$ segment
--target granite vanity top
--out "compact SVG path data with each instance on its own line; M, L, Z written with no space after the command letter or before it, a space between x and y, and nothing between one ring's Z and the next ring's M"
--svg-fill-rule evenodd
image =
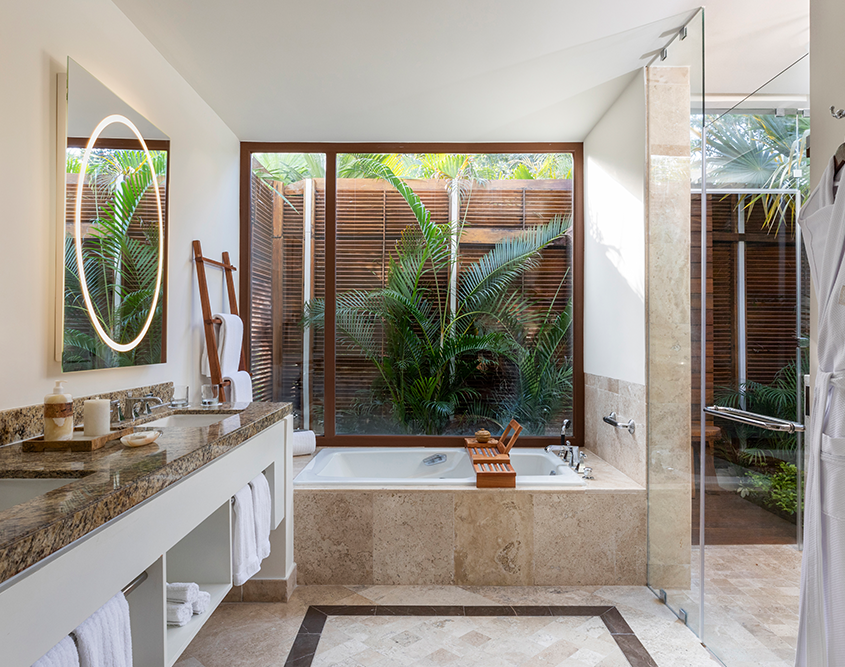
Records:
M220 414L225 416L220 422L201 427L154 427L163 433L153 444L136 448L126 448L117 440L94 452L22 452L20 442L0 447L0 478L79 478L60 488L0 512L0 584L13 576L85 535L234 448L291 413L290 403L253 403L223 404L214 409L155 410L153 414L130 423L143 431L144 423L174 414Z

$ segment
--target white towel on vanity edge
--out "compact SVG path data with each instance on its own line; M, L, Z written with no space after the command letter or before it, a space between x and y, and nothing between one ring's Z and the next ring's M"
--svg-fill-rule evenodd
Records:
M295 456L313 454L316 449L316 437L314 432L310 430L298 431L293 433L293 448L292 455Z
M206 612L210 604L211 596L209 592L205 591L200 591L198 597L192 604L192 613L195 615L202 614Z
M167 626L184 626L190 621L193 615L193 607L192 603L172 603L168 602L166 607L167 621Z
M251 375L246 371L237 371L230 374L224 374L222 379L227 380L231 383L228 388L228 400L233 403L238 402L252 402L253 399Z
M132 667L132 647L129 606L122 592L116 595L74 630L79 654L80 667Z
M233 514L234 512L232 555L233 579L233 585L238 586L242 585L260 570L260 562L257 556L254 512L251 487L247 485L237 492L234 497Z
M271 507L271 498L269 484L264 474L260 473L249 483L252 493L256 540L256 551L259 562L270 555Z
M177 604L192 603L196 600L200 592L198 584L194 583L166 583L166 598L168 602Z
M226 313L216 313L211 317L222 320L222 324L214 325L217 343L218 356L222 378L238 372L240 362L243 338L243 322L239 316ZM207 348L207 341L203 341L201 365L201 371L203 375L210 377L210 369Z
M67 636L54 647L34 664L33 667L79 667L79 657L76 645L70 636Z

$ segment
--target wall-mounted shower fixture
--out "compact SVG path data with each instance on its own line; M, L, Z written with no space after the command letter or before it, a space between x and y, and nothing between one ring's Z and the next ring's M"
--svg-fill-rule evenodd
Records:
M626 422L623 422L617 418L617 415L614 411L608 416L603 417L604 422L616 428L627 429L630 434L635 434L635 423L633 418Z
M831 106L830 109L831 114L833 118L840 119L845 118L845 109L842 109L836 110L834 106Z

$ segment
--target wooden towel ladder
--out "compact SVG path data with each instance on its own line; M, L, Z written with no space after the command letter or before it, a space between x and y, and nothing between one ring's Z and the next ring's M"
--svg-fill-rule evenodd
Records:
M237 269L230 261L229 252L222 252L222 263L203 256L200 241L195 239L192 243L194 256L197 267L197 272L204 328L204 332L209 363L209 369L212 384L218 387L218 397L221 402L225 401L224 387L230 385L229 381L222 378L217 342L214 325L223 323L219 318L214 318L211 310L205 264L223 269L225 276L231 313L239 316L233 273ZM239 370L245 370L245 355L242 345Z

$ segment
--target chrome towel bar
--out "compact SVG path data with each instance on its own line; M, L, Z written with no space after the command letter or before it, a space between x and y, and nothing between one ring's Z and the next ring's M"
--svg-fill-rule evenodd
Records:
M126 586L121 591L125 596L130 594L148 578L148 573L144 571L134 579Z
M602 417L604 422L616 428L627 429L630 434L635 434L635 423L633 419L631 419L627 422L623 422L617 418L617 414L615 412L611 412L609 416Z
M736 408L717 406L709 406L704 408L705 413L724 418L733 421L757 427L765 430L792 433L804 432L804 425L799 423L745 411Z

